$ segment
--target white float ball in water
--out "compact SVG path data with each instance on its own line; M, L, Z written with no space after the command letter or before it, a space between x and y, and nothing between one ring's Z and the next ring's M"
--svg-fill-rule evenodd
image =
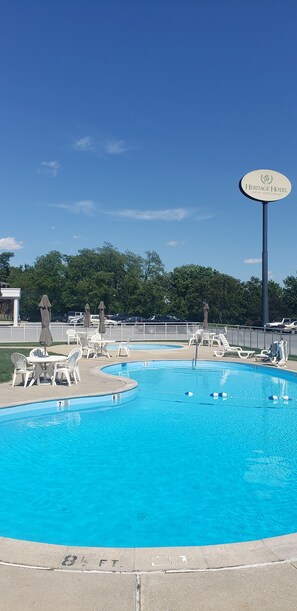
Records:
M274 395L272 395L268 398L271 400L278 400L278 396Z
M187 396L193 396L193 393L190 391L189 391L185 393Z
M212 394L211 392L211 396L216 397L218 397L219 396L217 392L213 392Z

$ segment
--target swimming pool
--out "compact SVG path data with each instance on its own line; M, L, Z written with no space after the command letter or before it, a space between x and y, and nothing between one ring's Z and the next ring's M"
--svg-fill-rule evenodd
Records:
M182 345L167 344L151 343L135 343L131 342L133 343L129 343L129 349L132 351L138 351L165 350L179 349L183 349L185 347ZM113 350L117 350L118 346L114 344L108 344L107 348L112 351Z
M277 370L264 371L260 366L199 361L196 371L188 361L155 361L110 365L103 370L114 375L129 375L138 381L138 389L121 395L60 401L0 410L1 433L0 456L0 536L68 545L119 547L175 546L209 545L270 537L297 531L296 495L297 491L297 387L295 374Z

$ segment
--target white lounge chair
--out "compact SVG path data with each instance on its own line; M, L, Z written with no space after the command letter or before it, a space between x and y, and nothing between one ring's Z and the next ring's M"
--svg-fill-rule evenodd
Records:
M68 356L67 360L60 363L59 362L55 363L53 372L52 383L54 385L56 385L56 381L60 375L62 381L63 375L70 387L72 379L76 385L80 380L80 376L78 372L78 362L82 355L82 351L80 347L71 351L71 352Z
M271 345L269 349L270 350L264 349L259 353L255 355L256 361L260 360L265 363L269 363L278 367L285 367L288 359L288 343L284 339L279 341L274 341Z
M222 357L229 354L236 353L240 358L245 359L246 359L253 356L255 352L256 351L248 350L244 350L240 347L236 346L230 346L230 345L227 339L224 334L219 334L219 338L222 345L222 351L218 352L219 351L214 351L214 355L217 357Z
M216 334L212 336L212 346L214 345L221 346L220 334Z
M29 380L29 379L33 377L34 373L34 368L32 365L28 364L27 359L23 354L19 353L13 353L11 356L11 360L14 366L14 370L13 374L12 385L14 388L15 384L17 375L22 375L22 381L25 388Z

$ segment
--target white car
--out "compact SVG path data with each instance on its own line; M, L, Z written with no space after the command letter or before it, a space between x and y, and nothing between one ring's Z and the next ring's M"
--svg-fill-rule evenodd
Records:
M297 320L293 321L289 324L285 325L283 329L282 328L282 332L296 334L297 332Z
M118 321L116 321L112 319L105 319L105 326L115 326L119 324L121 323Z
M83 318L83 316L79 315L81 316L73 316L68 318L67 324L73 325L82 324Z
M76 312L72 311L74 312L68 313L67 323L70 324L76 324L77 320L81 317L83 316L83 312Z
M92 326L98 326L99 322L99 315L91 315L90 317ZM118 322L116 321L105 318L105 326L113 326L118 324Z
M94 314L96 315L90 315L90 326L97 326L98 328L99 322L99 314ZM84 325L84 314L83 316L75 317L71 322L71 324L78 325ZM114 326L119 324L118 321L111 320L109 319L105 319L105 326Z

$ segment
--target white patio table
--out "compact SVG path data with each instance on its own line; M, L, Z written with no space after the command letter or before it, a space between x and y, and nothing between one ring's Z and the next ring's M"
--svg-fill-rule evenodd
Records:
M27 362L34 365L34 374L32 379L30 382L29 386L32 386L35 382L40 383L40 378L42 377L46 378L46 376L52 378L53 371L55 363L60 362L66 361L67 356L59 355L51 355L43 357L27 357Z
M107 349L107 345L117 343L116 340L96 339L94 340L88 340L88 343L90 347L94 350L94 355L93 359L97 357L99 352L103 355L103 354L109 358L111 358L111 357Z

